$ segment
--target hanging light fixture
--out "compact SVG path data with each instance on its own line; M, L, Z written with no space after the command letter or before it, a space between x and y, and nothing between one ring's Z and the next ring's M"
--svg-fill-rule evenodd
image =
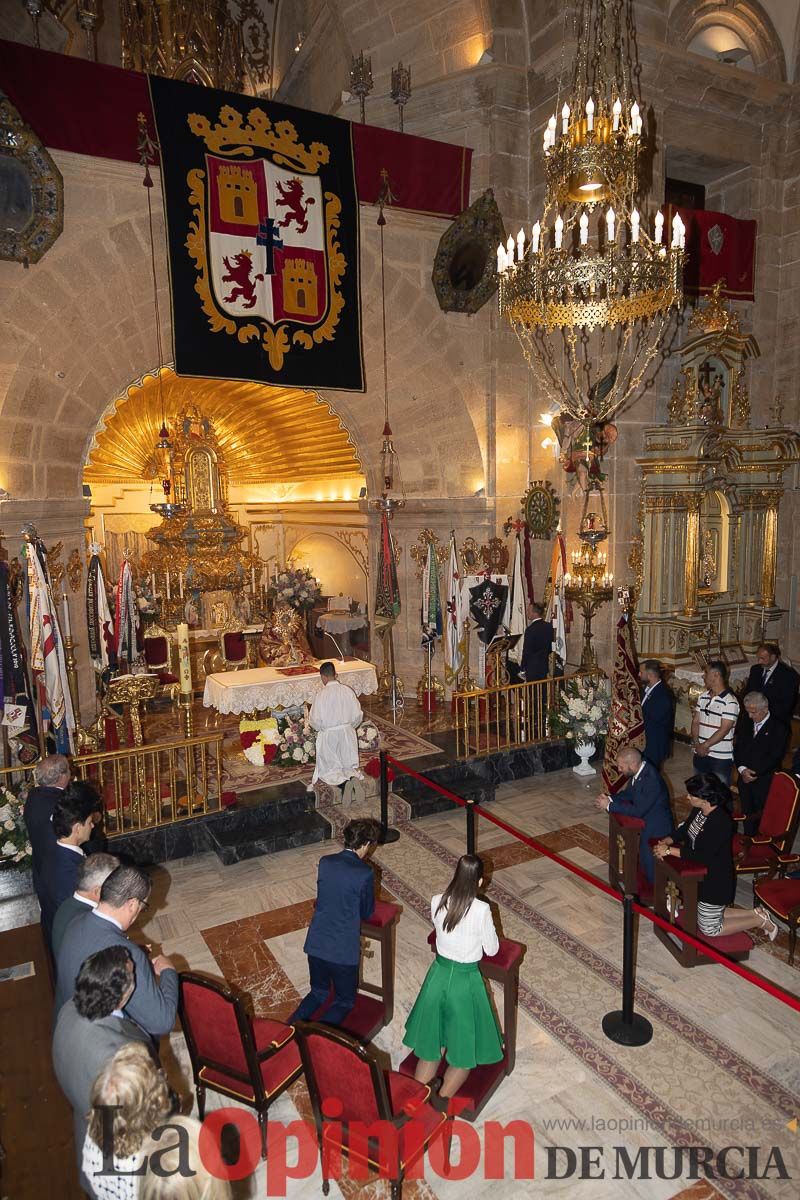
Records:
M389 419L387 331L386 320L384 241L384 229L386 222L384 207L395 200L389 184L388 172L385 168L381 170L381 185L376 202L379 212L377 222L380 232L381 287L383 348L384 400L384 423L380 456L382 467L382 489L380 499L371 502L371 507L383 512L391 519L397 509L405 506L406 498L397 454L393 442L393 434ZM389 494L399 489L400 497Z
M500 310L514 329L531 366L557 405L579 420L603 420L634 398L651 378L671 314L681 306L685 231L677 214L671 230L665 230L663 212L649 214L642 188L642 156L646 146L638 74L632 0L580 0L574 17L575 57L571 85L566 95L560 78L555 109L543 129L543 159L546 187L543 211L527 237L524 229L497 249Z

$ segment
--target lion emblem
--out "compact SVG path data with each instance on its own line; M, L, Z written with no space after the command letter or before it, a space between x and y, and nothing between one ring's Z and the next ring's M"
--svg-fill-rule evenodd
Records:
M264 280L264 274L252 275L253 268L251 252L245 250L235 255L233 261L233 266L227 256L223 257L223 263L227 272L222 277L222 282L235 284L230 293L225 299L225 303L233 303L241 296L244 307L249 309L255 306L257 298L255 283Z
M305 233L308 227L307 211L309 207L315 204L315 199L309 196L303 204L303 185L300 179L294 178L289 180L285 186L279 181L276 185L281 198L276 201L276 207L283 207L288 210L283 220L277 223L279 228L287 228L293 220L297 226L297 233Z

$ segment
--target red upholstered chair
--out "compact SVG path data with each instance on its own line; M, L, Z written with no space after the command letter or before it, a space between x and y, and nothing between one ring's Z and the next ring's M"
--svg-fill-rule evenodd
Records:
M666 859L655 859L654 910L660 917L735 961L747 958L753 946L753 940L746 932L710 937L697 932L698 885L708 871L701 864L673 856ZM704 955L694 947L659 926L654 924L654 933L683 967L692 967L715 961Z
M225 671L232 670L246 669L249 665L248 647L242 628L224 628L220 634L219 639L220 653L225 665Z
M170 640L167 632L159 626L151 625L145 633L143 650L145 661L149 671L158 674L162 694L168 696L173 702L177 701L179 686L179 677L172 672Z
M200 1118L204 1118L206 1088L233 1098L256 1109L262 1140L262 1158L266 1156L266 1138L268 1111L271 1104L300 1074L302 1066L293 1027L277 1021L248 1017L241 998L217 982L189 973L180 973L179 1012L190 1055Z
M350 1178L367 1178L368 1173L377 1171L391 1182L391 1200L400 1200L404 1176L435 1141L446 1136L447 1117L428 1104L430 1088L398 1072L382 1069L373 1051L338 1028L298 1021L297 1038L313 1111L321 1157L324 1195L329 1193L329 1170L331 1162L339 1162L342 1155L348 1157ZM367 1137L365 1128L378 1122L378 1136Z
M760 819L758 833L751 836L736 834L734 840L733 852L737 874L756 875L766 875L781 856L790 852L795 838L800 820L800 785L795 777L788 772L778 771L773 777ZM747 819L741 814L735 814L735 820Z
M484 978L498 983L502 991L502 1016L501 1020L504 1055L500 1063L479 1065L472 1069L464 1083L453 1098L460 1118L473 1122L504 1077L513 1071L515 1064L517 1029L519 973L526 946L501 937L497 955L483 957L479 965ZM400 1063L399 1071L413 1077L418 1060L412 1052ZM432 952L436 953L435 930L427 936ZM437 1073L442 1078L447 1068L446 1058L442 1057Z
M800 878L787 879L782 877L789 866L796 869L800 863L800 854L787 854L779 856L766 878L757 880L754 884L754 894L756 902L761 904L778 920L788 925L789 935L789 965L793 964L796 946L798 927L800 923Z

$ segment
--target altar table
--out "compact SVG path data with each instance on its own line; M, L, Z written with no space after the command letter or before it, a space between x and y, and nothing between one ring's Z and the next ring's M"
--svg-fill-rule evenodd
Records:
M320 660L308 665L307 670L299 674L286 674L290 668L265 667L258 669L218 673L207 676L203 699L204 707L212 707L222 714L238 714L310 703L323 686L319 673ZM341 662L335 661L337 675L359 695L370 695L377 692L378 686L376 669L372 664L359 660Z

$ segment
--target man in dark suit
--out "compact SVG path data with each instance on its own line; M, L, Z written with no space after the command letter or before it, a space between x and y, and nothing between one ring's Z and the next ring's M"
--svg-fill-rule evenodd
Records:
M52 924L51 941L53 956L57 957L61 942L67 927L74 918L94 909L99 902L102 885L106 879L119 864L119 859L112 855L100 853L85 857L80 866L79 874L74 892L61 903L57 910Z
M31 846L32 858L32 877L34 888L41 904L41 874L43 863L55 844L56 838L52 826L52 817L56 801L60 799L70 780L70 767L67 759L60 755L50 755L42 760L35 770L35 785L30 791L24 805L23 816Z
M599 795L595 802L597 808L604 811L615 812L642 819L645 823L640 833L639 862L642 870L651 884L654 878L654 861L649 839L666 837L673 832L673 823L666 784L654 766L643 758L641 753L633 747L625 747L617 755L617 765L622 775L628 778L629 783L612 798L606 794Z
M125 1016L123 1010L133 994L136 985L132 957L124 946L113 945L88 957L81 967L76 981L74 997L65 1004L58 1015L52 1043L53 1064L58 1083L73 1109L73 1128L79 1171L82 1163L82 1151L87 1129L87 1115L91 1108L91 1091L97 1076L120 1047L130 1042L142 1042L152 1052L152 1040L136 1023Z
M757 650L757 662L751 667L745 689L745 693L758 692L766 696L771 716L789 728L797 701L800 678L794 669L781 661L780 647L775 643L762 643Z
M532 615L530 623L527 627L524 636L521 660L521 671L526 681L530 682L547 678L549 674L549 657L552 651L553 635L553 624L543 619L544 610L541 604L533 603L529 606Z
M331 984L334 990L333 1000L324 1017L326 1024L339 1025L354 1006L358 985L360 954L360 924L374 912L374 878L372 868L364 860L380 837L380 825L376 820L352 820L343 831L344 849L340 853L323 857L319 862L316 905L304 946L309 963L310 990L287 1022L309 1020L327 999Z
M55 1010L57 1014L74 993L77 976L84 961L95 952L113 945L120 945L127 949L134 963L136 988L126 1006L126 1014L153 1037L159 1037L171 1030L176 1016L179 986L177 973L169 958L159 954L151 960L147 952L126 937L126 931L148 906L151 884L146 874L139 867L122 865L110 874L103 884L96 909L74 919L64 933L56 961L57 971Z
M738 787L741 811L748 815L742 830L747 834L757 834L761 814L774 773L780 767L789 737L788 727L772 715L766 696L756 690L745 695L743 705L746 714L740 722L734 741L734 759L738 773Z
M662 680L660 663L655 660L645 660L640 666L639 677L644 689L642 697L642 710L645 734L645 744L643 756L659 771L664 761L670 754L674 728L674 699L670 690Z
M56 803L53 812L52 825L56 840L45 859L40 877L42 917L42 926L48 948L52 943L52 926L55 915L62 902L74 893L84 857L82 847L91 836L94 825L94 798L83 793L73 793L71 784Z

